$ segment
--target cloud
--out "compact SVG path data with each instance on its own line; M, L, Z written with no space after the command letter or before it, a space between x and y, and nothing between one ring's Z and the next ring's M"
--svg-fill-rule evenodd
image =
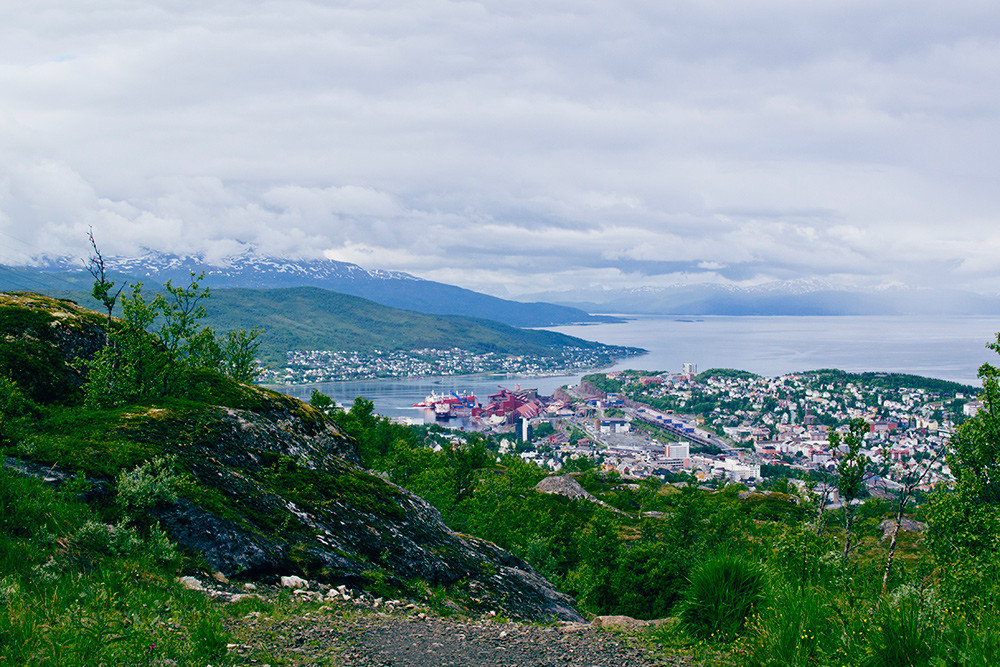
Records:
M193 3L42 0L13 7L0 30L0 215L5 242L0 261L19 262L44 254L86 254L86 230L91 225L108 251L127 254L143 247L221 257L250 248L291 257L331 257L515 295L569 280L582 285L627 287L692 281L751 282L774 278L967 287L990 291L998 276L995 232L1000 202L993 178L1000 154L1000 17L990 3L969 0L942 5L929 0L708 2L416 1Z

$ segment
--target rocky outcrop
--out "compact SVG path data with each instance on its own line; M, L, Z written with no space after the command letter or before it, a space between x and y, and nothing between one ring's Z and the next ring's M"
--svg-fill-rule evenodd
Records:
M625 513L600 500L585 490L577 480L567 474L562 476L551 476L542 480L536 485L535 489L542 493L561 495L575 500L580 499L587 500L619 514Z
M927 524L907 518L902 518L899 528L900 532L922 532L926 530ZM877 526L883 533L881 540L885 540L891 538L896 526L895 521L891 519L886 519Z
M85 365L79 360L91 358L104 344L105 338L102 315L81 307L69 300L52 298L26 293L0 293L0 374L16 382L29 397L36 401L70 403L77 399L79 390L85 379Z
M292 573L314 580L371 589L381 586L404 588L414 581L445 588L468 609L497 609L512 618L578 620L570 599L557 591L525 562L491 544L450 531L436 508L412 493L360 468L355 443L341 434L333 421L295 399L262 390L252 410L210 406L186 411L157 409L132 414L122 428L130 440L172 452L195 483L186 486L179 503L156 510L153 517L182 545L201 554L209 565L228 577L248 580Z
M535 487L539 492L551 494L558 494L573 499L584 499L593 502L599 502L597 498L585 490L579 482L569 475L553 476L547 477L539 482Z
M192 377L191 396L100 412L100 423L91 431L78 428L67 436L75 452L88 451L88 457L61 457L42 453L37 460L17 464L23 473L49 477L54 484L83 471L99 492L101 505L111 505L119 469L107 461L129 461L127 468L155 457L170 457L182 479L177 486L178 502L153 508L143 520L158 522L184 549L197 554L218 573L244 582L292 574L327 584L347 584L357 589L430 595L430 587L444 587L453 601L471 610L495 610L513 619L582 621L569 598L561 594L525 562L491 544L450 531L437 510L423 499L362 469L357 447L325 414L289 396L232 381L207 371ZM79 386L82 357L90 356L103 343L102 316L59 300L15 295L0 301L0 371L48 403ZM18 367L44 351L48 366L44 384L26 375L23 386ZM212 405L197 396L216 396Z

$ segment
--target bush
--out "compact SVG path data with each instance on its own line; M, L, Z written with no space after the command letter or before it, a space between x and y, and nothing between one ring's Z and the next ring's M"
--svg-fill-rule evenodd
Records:
M177 501L177 489L181 478L175 470L176 457L157 457L118 477L117 486L118 491L117 500L125 517L132 521L144 521L147 512L158 507L172 504Z
M689 587L679 609L683 629L691 636L701 640L717 642L729 642L742 632L748 621L767 599L767 579L762 567L742 557L724 553L713 557L701 564L692 574Z
M34 402L25 396L17 383L4 376L0 376L0 444L16 442L22 438L30 422L38 413L38 409Z

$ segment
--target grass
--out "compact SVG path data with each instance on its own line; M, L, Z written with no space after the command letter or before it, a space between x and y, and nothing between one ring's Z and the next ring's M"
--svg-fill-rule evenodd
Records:
M763 568L745 557L722 553L707 560L694 570L688 590L680 606L680 617L684 631L696 639L708 642L731 642L742 632L748 621L768 601L767 579Z
M224 667L234 664L225 649L229 639L220 609L212 605L203 595L184 590L175 580L179 560L171 545L156 530L143 532L123 526L108 526L95 519L88 508L68 494L56 491L37 481L0 468L0 665L87 667L100 664L146 665L175 663L179 667L212 665Z

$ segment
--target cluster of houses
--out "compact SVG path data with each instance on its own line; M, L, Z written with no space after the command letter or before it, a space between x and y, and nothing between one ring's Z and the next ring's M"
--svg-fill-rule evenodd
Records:
M835 470L841 453L829 448L831 430L846 432L848 420L863 419L868 425L863 452L881 474L873 476L872 483L891 488L901 481L920 476L926 489L951 477L944 457L940 455L958 420L972 416L983 406L975 397L954 388L934 391L924 387L887 387L877 382L868 387L856 380L836 382L821 374L791 374L770 379L744 374L725 374L696 381L693 376L668 374L630 378L615 373L614 378L635 389L628 397L639 404L645 399L661 403L668 399L681 409L688 406L715 406L688 421L702 427L702 435L714 431L745 450L739 463L732 462L729 450L713 462L714 470L724 469L727 476L749 478L745 466L767 465L788 466L807 471L813 469ZM663 420L685 421L665 414Z
M471 375L485 373L499 373L528 376L590 368L607 363L614 354L621 354L618 348L583 349L572 345L552 350L552 355L514 354L495 352L474 352L456 347L444 349L430 348L402 351L373 350L369 351L300 350L286 352L286 365L279 369L261 369L259 381L270 384L295 384L368 379Z
M608 374L629 390L618 393L586 392L587 384L543 398L533 391L500 390L482 409L499 431L513 431L517 441L507 441L509 451L557 471L574 459L587 458L600 468L638 479L684 471L702 480L723 478L752 485L762 478L762 466L787 466L794 477L812 470L835 471L843 452L830 447L831 431L847 432L847 421L860 418L868 424L862 450L871 463L870 490L891 490L918 477L924 489L952 478L942 453L958 419L973 416L983 405L972 396L958 392L945 395L925 388L889 388L850 382L834 384L812 375L796 374L772 378L733 374L695 380L693 364L681 374ZM543 421L553 426L542 439L531 436ZM650 403L662 406L668 397L679 410L652 408ZM711 407L700 414L684 414L684 407Z

